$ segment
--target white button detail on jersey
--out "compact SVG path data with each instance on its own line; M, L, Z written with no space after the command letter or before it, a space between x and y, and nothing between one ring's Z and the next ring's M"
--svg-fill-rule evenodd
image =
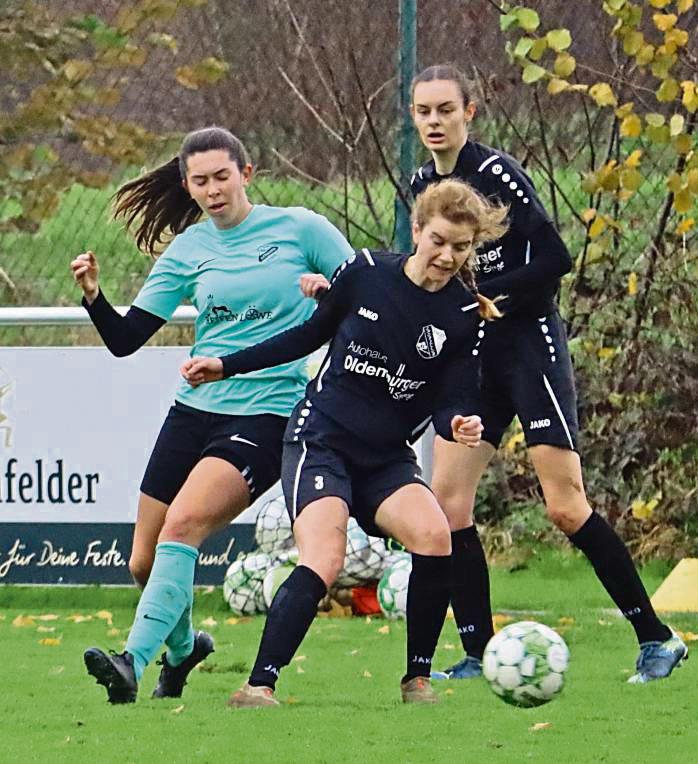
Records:
M472 355L475 356L479 355L479 350L477 349L473 349L472 351Z
M303 417L300 417L297 421L297 423L299 426L304 424L305 420Z
M530 203L529 202L529 199L526 197L523 198L523 203L526 204Z
M549 329L547 325L542 325L541 327L541 331L545 334L549 333ZM303 413L305 413L304 411Z
M519 197L523 197L524 195L524 193L520 188L517 192L517 196Z
M299 427L294 429L294 433L296 433L296 434L301 432L301 428Z
M509 183L509 188L512 190L516 190L518 186L518 184L514 181L513 181Z
M503 168L501 164L494 164L492 168L492 173L496 175L501 175L503 171Z
M508 173L504 173L501 178L503 182L507 183L510 181L511 177Z
M556 361L556 356L554 355L551 356L551 361L554 362Z
M478 323L479 328L480 327L484 327L485 325L485 321L483 320Z
M303 408L300 413L303 417L307 417L308 416L310 412L309 409L305 408Z
M478 337L482 339L485 335L485 332L482 330L481 329L478 333Z
M552 338L549 336L545 336L545 339L548 344L552 344L553 342Z
M550 354L553 355L555 354L555 350L554 347L550 346L549 349Z

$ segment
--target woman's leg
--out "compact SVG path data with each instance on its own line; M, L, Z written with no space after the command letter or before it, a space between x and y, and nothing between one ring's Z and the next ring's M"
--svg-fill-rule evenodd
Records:
M410 575L407 600L407 657L406 672L401 682L403 702L436 702L437 698L428 682L433 656L445 618L450 596L451 539L447 520L432 493L421 484L409 484L397 490L380 504L374 520L382 530L402 543L412 554L412 571Z
M137 519L135 524L131 555L129 561L129 569L135 582L141 589L145 587L150 574L155 556L155 548L164 523L168 508L167 504L141 492L139 496Z
M543 490L548 515L551 520L588 558L601 582L615 603L634 628L639 642L664 641L671 637L671 630L658 619L626 547L615 532L601 516L594 512L589 505L584 490L580 459L576 452L548 445L538 445L530 448L529 452Z
M451 574L452 586L450 598L459 635L467 658L437 676L442 677L467 678L481 674L479 666L485 646L493 634L488 567L482 545L473 520L475 497L479 482L495 452L495 447L483 440L478 448L471 449L444 440L437 436L434 443L434 457L432 487L438 503L447 517L451 533Z
M299 550L299 563L276 593L267 616L256 660L247 684L230 698L229 705L236 707L255 705L277 705L272 696L281 669L290 662L306 634L317 612L318 603L343 567L346 547L346 531L349 514L347 504L338 497L324 497L305 506L294 523L294 534Z

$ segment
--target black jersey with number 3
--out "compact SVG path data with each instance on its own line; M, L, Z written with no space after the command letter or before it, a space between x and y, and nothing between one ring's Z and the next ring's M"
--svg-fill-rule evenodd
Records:
M309 383L305 394L310 404L364 442L391 447L417 440L432 419L437 433L452 441L451 420L455 414L471 415L478 412L478 365L473 350L478 341L478 302L456 277L438 292L429 292L413 283L403 271L407 256L361 250L339 267L312 317L304 323L252 348L222 358L225 377L279 364L304 356L331 339L330 347L316 377Z
M468 183L490 200L503 202L510 207L508 232L500 239L489 243L478 252L475 274L482 293L489 297L507 296L500 306L507 317L516 313L537 316L544 315L553 310L560 277L571 269L571 259L565 246L541 203L531 180L515 159L503 152L468 139L460 152L453 173L444 176L438 175L433 159L422 167L411 178L411 189L415 198L429 186L447 178L458 178ZM508 321L498 322L504 327Z

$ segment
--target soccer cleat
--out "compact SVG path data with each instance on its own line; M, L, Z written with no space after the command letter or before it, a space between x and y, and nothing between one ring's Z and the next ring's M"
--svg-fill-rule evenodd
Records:
M227 705L234 708L251 708L274 707L280 705L279 701L274 698L274 691L272 688L263 686L252 686L246 682L240 689L232 695L228 701Z
M438 696L434 691L431 685L430 678L419 676L406 681L402 681L400 686L402 701L405 703L433 704L439 702Z
M165 652L158 663L162 666L157 685L152 695L153 698L180 698L188 676L192 669L214 651L214 642L212 637L204 631L195 632L194 646L191 654L181 663L173 667L168 663Z
M133 656L127 652L117 654L112 651L108 655L98 648L89 648L84 653L84 662L89 674L96 678L97 683L102 685L106 688L109 702L113 704L130 703L135 702L138 688L133 662Z
M472 656L465 656L462 660L442 672L434 670L431 674L431 679L435 680L452 679L465 679L476 678L482 676L482 661Z
M681 662L688 657L688 649L682 639L672 630L672 636L664 642L653 641L640 644L640 654L636 662L637 673L630 677L627 683L636 684L641 684L668 677L676 667L680 667Z

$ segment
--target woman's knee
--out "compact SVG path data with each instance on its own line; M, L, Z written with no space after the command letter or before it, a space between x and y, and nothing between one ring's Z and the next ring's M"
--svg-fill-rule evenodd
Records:
M444 521L417 528L410 534L411 538L406 541L405 546L412 552L426 556L443 556L450 555L451 551L451 531L445 517Z
M149 578L152 568L154 558L132 553L128 563L130 573L135 582L140 588L144 588Z
M585 501L584 503L574 502L553 501L546 504L546 513L551 522L566 535L570 535L579 530L591 514L591 509Z

